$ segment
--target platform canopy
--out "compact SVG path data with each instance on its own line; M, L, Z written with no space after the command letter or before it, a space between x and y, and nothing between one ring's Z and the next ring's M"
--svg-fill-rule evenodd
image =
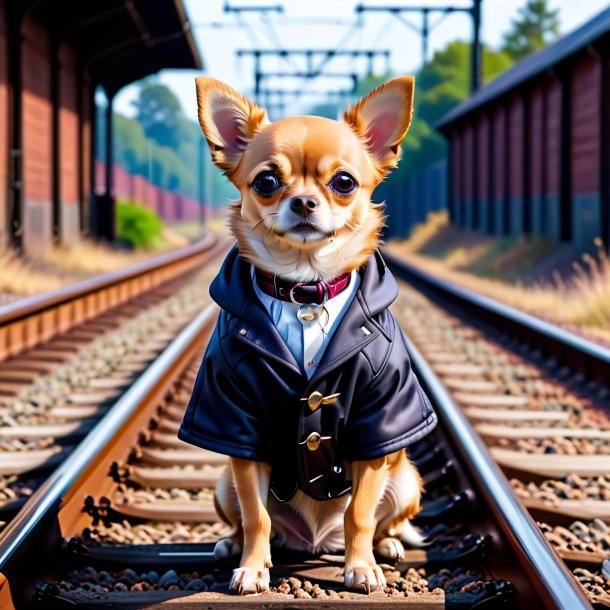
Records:
M46 27L52 36L53 44L68 43L74 47L84 70L95 84L101 85L111 97L125 85L155 73L162 69L202 69L203 63L195 42L182 0L13 0L24 13L31 12L32 17Z

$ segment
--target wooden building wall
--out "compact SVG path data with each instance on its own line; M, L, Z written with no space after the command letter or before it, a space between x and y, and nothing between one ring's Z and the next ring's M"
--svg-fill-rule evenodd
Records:
M476 204L478 212L478 228L485 231L489 229L490 216L489 211L490 206L489 195L489 157L490 153L489 148L489 118L485 113L481 112L477 117L476 124L476 146L478 163L475 171L476 191Z
M508 102L508 173L509 177L508 186L508 204L510 212L508 216L508 225L505 229L511 234L516 235L523 232L524 184L524 104L522 99L515 93Z
M451 156L450 171L452 220L455 224L462 224L462 218L461 214L462 206L462 186L463 178L461 165L462 157L461 135L458 129L453 129L451 136L451 143L450 152Z
M8 190L9 186L8 181L9 156L8 152L9 138L9 109L8 72L9 68L8 63L8 29L6 21L6 14L4 10L0 10L0 241L5 243L7 239L8 223Z
M60 48L59 59L59 165L60 236L63 243L73 243L78 239L80 231L79 204L79 128L76 54L72 48L65 45Z
M450 175L452 203L455 209L455 223L500 235L529 233L557 240L571 240L580 248L591 248L595 237L601 236L610 242L610 36L603 41L590 45L556 67L459 118L447 134L451 141Z
M38 24L30 18L26 18L22 28L23 37L22 54L23 170L23 241L28 253L34 256L40 256L52 244L52 173L53 163L52 140L52 120L50 46L48 33Z
M545 90L544 85L540 85L531 91L529 98L529 131L526 146L530 152L528 159L529 197L529 225L533 234L542 234L544 227L544 216L543 211L545 192L544 167L544 151L545 131L544 127Z
M570 174L573 241L580 246L587 247L600 232L600 97L601 65L598 57L588 56L578 63L572 71L570 82Z
M562 85L557 79L553 79L545 89L545 116L544 129L546 137L543 144L544 164L544 189L545 195L543 203L543 234L557 240L560 239L561 233L560 203L561 185L561 149L562 135L561 131Z
M21 27L19 74L20 83L11 83L11 49L5 11L0 9L0 247L12 242L20 243L28 256L39 257L55 242L74 243L87 228L92 170L92 133L93 99L88 82L79 76L80 67L75 50L67 44L60 45L54 58L49 32L29 15L24 18ZM23 184L21 190L12 188L10 182L11 160L8 153L11 147L16 148L15 179ZM20 210L15 216L21 221L19 226L12 226L10 204ZM21 116L17 135L13 127L13 106L17 117ZM11 89L18 98L11 106Z
M474 200L473 179L475 167L474 152L474 133L473 126L470 119L464 126L462 135L463 141L463 180L462 213L463 225L469 227L474 227L474 212L473 214Z
M493 233L497 235L502 235L505 231L506 183L506 157L505 152L506 134L506 115L505 110L502 105L497 105L494 110L492 116L492 128L493 132L492 147L493 164L492 165L492 189L493 199L492 203L494 210L494 220Z

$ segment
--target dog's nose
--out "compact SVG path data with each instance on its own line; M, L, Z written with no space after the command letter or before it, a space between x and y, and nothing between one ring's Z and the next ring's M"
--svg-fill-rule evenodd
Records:
M298 214L306 215L314 211L318 204L317 200L311 197L298 196L291 198L289 204L292 211Z

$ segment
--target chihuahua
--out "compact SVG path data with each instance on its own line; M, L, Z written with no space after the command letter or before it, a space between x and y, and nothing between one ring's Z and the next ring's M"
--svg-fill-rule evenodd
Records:
M199 119L213 159L242 195L229 209L229 226L237 242L209 290L222 311L207 349L178 436L185 441L230 456L229 465L216 486L215 505L219 516L234 528L230 536L215 545L217 559L241 558L230 583L230 591L242 594L268 591L271 546L315 553L345 553L344 586L368 592L385 585L384 574L375 561L374 549L398 560L404 551L403 543L420 546L424 541L408 521L420 508L422 481L405 448L428 433L437 419L413 372L401 331L388 308L397 296L397 285L378 252L384 217L382 205L370 202L373 190L397 164L401 143L411 120L414 79L400 76L379 87L348 109L341 121L312 116L297 116L269 122L265 111L220 81L204 77L196 78Z

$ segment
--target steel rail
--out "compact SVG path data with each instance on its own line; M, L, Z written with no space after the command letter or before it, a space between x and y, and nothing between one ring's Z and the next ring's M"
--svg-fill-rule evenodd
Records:
M64 496L87 469L94 464L98 455L120 432L126 423L150 394L160 380L169 375L186 350L192 345L216 316L217 308L216 304L210 304L184 329L176 337L159 356L143 373L90 432L70 455L32 495L17 516L10 523L0 537L0 573L5 575L19 554L44 526L49 518L56 515Z
M591 609L591 605L582 589L542 534L534 521L514 493L507 479L499 468L459 407L413 343L407 338L407 346L414 370L432 403L445 431L460 450L480 490L518 558L531 568L532 583L541 597L548 602L548 607L568 610Z
M38 295L24 298L16 302L0 307L0 327L7 324L17 321L50 308L65 304L103 289L123 282L127 280L159 270L186 259L198 256L210 250L218 243L218 239L210 234L197 243L145 261L131 265L122 269L87 279L77 283Z
M537 317L441 278L435 276L402 259L384 251L383 255L389 268L399 277L424 289L435 293L456 305L466 307L480 319L491 324L496 328L504 330L513 338L518 340L526 345L589 379L605 384L610 376L610 349Z

